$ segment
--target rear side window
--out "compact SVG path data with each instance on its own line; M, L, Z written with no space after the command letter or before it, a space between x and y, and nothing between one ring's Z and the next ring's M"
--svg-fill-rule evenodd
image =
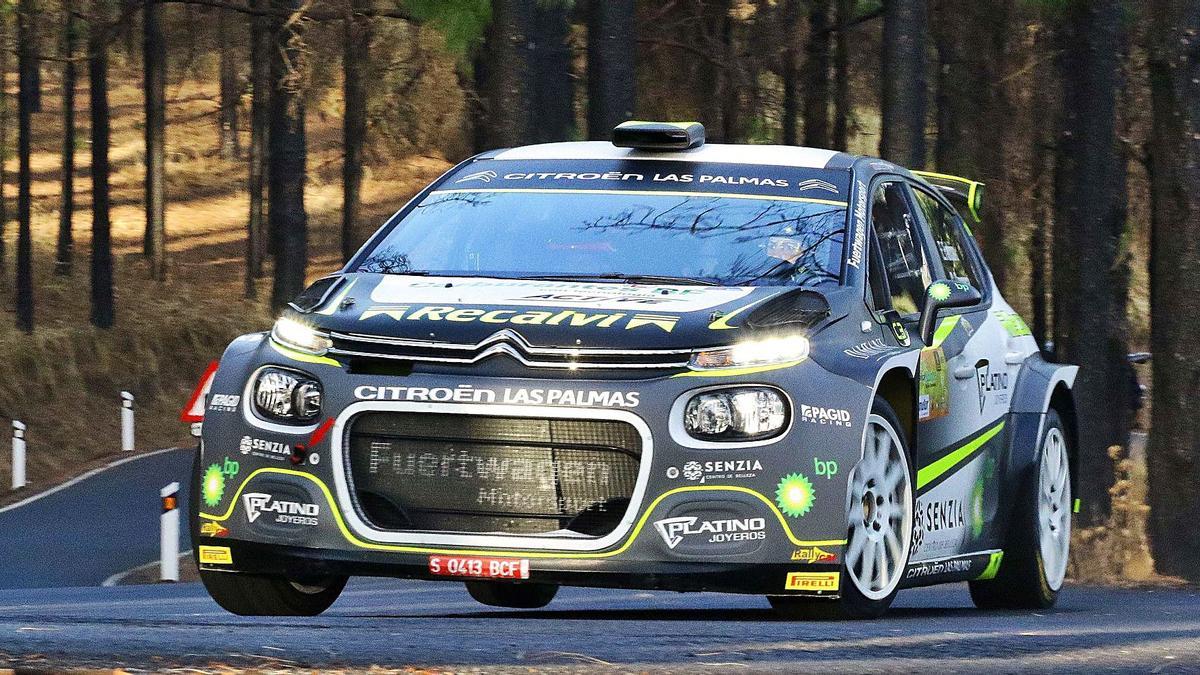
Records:
M978 275L969 255L964 230L958 221L958 216L939 201L921 189L914 186L913 193L929 227L933 238L933 244L942 262L945 274L954 280L969 283L977 289L981 288Z
M892 308L902 315L912 315L921 311L926 288L932 282L930 268L915 227L916 222L910 211L903 184L899 182L889 182L876 186L872 201L871 219L878 243L883 272L886 279Z

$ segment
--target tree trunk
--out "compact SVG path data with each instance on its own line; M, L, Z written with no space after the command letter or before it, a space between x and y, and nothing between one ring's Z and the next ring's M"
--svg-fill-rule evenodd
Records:
M806 51L804 86L805 92L804 117L804 144L809 147L828 148L830 144L829 127L829 106L830 84L829 71L830 61L829 0L810 0L809 9L809 38Z
M145 215L144 252L150 264L151 278L161 282L166 278L165 229L165 105L166 48L162 28L162 5L158 2L146 2L144 6L143 24L144 38L144 95L146 171L145 176Z
M20 0L17 15L18 27L17 38L19 91L18 96L18 225L16 295L16 324L18 329L29 334L34 330L34 307L31 250L31 119L33 111L35 83L33 71L37 68L30 29L35 18L34 0Z
M587 130L588 138L594 140L609 140L614 127L632 118L636 104L636 45L635 4L634 0L605 0L590 3L588 13L587 78L588 90Z
M271 78L268 180L268 220L275 242L275 262L271 305L275 311L280 311L303 290L306 276L307 254L307 218L304 200L306 176L306 153L305 110L300 69L304 67L300 21L276 20L274 33L276 41L270 52ZM270 8L292 12L299 12L301 0L271 0Z
M989 185L988 199L998 208L988 208L986 218L971 227L999 287L1005 290L1008 261L1002 193L998 192L1009 183L1005 153L1012 107L1002 82L1012 0L971 3L936 0L934 12L934 34L939 62L936 82L937 134L935 146L937 171L983 181Z
M222 158L229 160L236 159L240 154L238 107L240 100L240 88L238 84L237 70L238 56L234 50L230 35L236 22L230 9L218 9L219 70L220 148Z
M366 70L370 59L370 43L373 31L371 18L355 15L346 19L343 61L345 110L343 133L344 148L343 165L343 203L341 244L342 262L348 262L357 249L358 239L356 232L360 212L364 157L363 148L366 134L367 106ZM351 11L356 12L370 8L370 0L352 0Z
M487 113L483 128L486 148L507 147L528 143L532 126L532 110L530 100L530 57L528 45L531 36L534 0L492 0L492 20L486 32L485 46L488 62L481 95L485 97Z
M263 219L263 196L269 116L269 95L271 84L269 63L271 48L270 28L266 17L256 16L251 19L251 82L252 90L248 179L249 204L244 297L253 298L257 295L256 280L263 276L263 263L266 253ZM250 6L255 9L266 9L267 0L251 0Z
M73 258L74 177L75 167L75 144L76 140L75 113L76 66L74 62L77 24L74 16L75 6L74 0L64 0L63 11L62 55L64 59L62 75L62 103L63 125L60 216L56 252L56 273L67 276L71 273Z
M1085 501L1081 519L1085 526L1104 522L1110 510L1109 488L1114 481L1113 464L1107 452L1109 445L1126 445L1131 422L1131 368L1125 360L1127 269L1120 257L1122 235L1125 224L1125 161L1118 147L1116 128L1117 92L1121 85L1120 70L1122 49L1122 0L1072 0L1067 3L1060 59L1063 84L1062 113L1056 158L1053 306L1055 352L1059 361L1081 366L1073 392L1079 416L1078 483L1073 491Z
M785 43L782 56L781 73L783 92L781 116L782 140L783 145L799 145L798 131L801 103L798 89L800 85L798 37L800 33L800 0L787 0L783 7L783 31Z
M575 136L574 85L572 75L572 52L568 42L570 35L570 3L562 0L551 2L537 2L534 7L531 59L531 110L536 111L537 122L531 127L531 141L539 143L572 140Z
M5 242L5 234L9 218L9 211L6 192L8 174L4 161L0 161L0 274L7 270L7 254ZM9 57L11 49L10 38L12 29L7 13L0 13L0 82L6 82L9 69ZM0 157L7 157L9 148L9 112L10 102L6 87L0 87Z
M91 133L92 231L91 284L91 323L100 328L110 328L114 324L113 263L111 247L109 171L110 119L108 96L108 55L107 50L108 0L93 0L88 35L88 60Z
M855 0L836 0L836 16L837 26L834 59L834 120L832 142L833 149L848 151L849 132L853 111L850 93L849 48L849 25L855 18Z
M886 159L911 169L923 168L926 161L926 148L925 135L927 104L926 48L927 44L928 20L925 0L885 0L885 8L881 56L882 74L880 155Z
M1194 535L1195 522L1200 515L1200 494L1190 487L1200 476L1200 425L1195 424L1200 408L1200 362L1195 358L1200 342L1193 323L1200 309L1200 57L1200 3L1196 0L1155 0L1150 4L1153 18L1150 75L1153 121L1151 128L1151 197L1152 201L1151 280L1153 383L1152 429L1147 452L1150 512L1149 525L1151 546L1157 572L1200 583L1200 539Z

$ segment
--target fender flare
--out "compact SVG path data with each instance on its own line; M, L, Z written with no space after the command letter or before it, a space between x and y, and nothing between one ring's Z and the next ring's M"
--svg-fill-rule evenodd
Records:
M1041 354L1033 354L1025 360L1017 376L1010 406L1008 443L1007 484L1015 490L1020 488L1026 472L1035 466L1040 439L1044 429L1047 414L1058 394L1059 406L1066 405L1070 408L1059 410L1073 445L1076 437L1074 402L1071 391L1078 371L1078 366L1052 363L1045 361ZM1072 466L1072 473L1077 472L1077 466Z

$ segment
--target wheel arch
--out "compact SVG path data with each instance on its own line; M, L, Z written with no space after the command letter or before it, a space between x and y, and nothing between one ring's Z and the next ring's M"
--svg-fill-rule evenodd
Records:
M1048 411L1055 410L1062 421L1067 437L1073 483L1078 473L1077 439L1078 435L1078 417L1072 388L1078 370L1077 366L1045 362L1039 353L1028 358L1019 371L1013 392L1009 416L1007 484L1011 486L1020 485L1027 471L1036 465L1039 444L1046 422Z
M883 373L875 389L875 396L882 398L888 403L899 418L903 427L903 431L909 446L910 455L915 447L917 422L917 398L915 386L915 379L911 370L902 366L897 366Z

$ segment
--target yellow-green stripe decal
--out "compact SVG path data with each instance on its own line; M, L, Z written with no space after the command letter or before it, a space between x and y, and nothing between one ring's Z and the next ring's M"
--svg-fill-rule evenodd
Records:
M673 375L672 378L687 377L726 377L752 374L793 367L803 362L801 361L791 361L778 364L758 366L738 367L718 369L700 370L691 370Z
M430 548L421 546L384 544L364 541L355 536L347 527L337 507L332 493L323 481L307 473L289 469L266 467L255 470L243 482L230 500L228 509L221 515L200 512L198 517L215 521L226 521L232 514L243 491L253 478L263 473L275 473L307 479L316 485L324 495L339 529L346 540L353 545L364 549L384 551L431 554L486 555L504 555L527 558L591 559L612 557L624 552L632 545L654 511L665 498L678 493L704 491L725 491L742 493L759 499L774 515L791 543L797 547L820 546L838 546L846 544L846 539L833 539L814 541L799 540L793 533L786 519L772 500L753 490L738 486L684 486L670 490L658 496L648 507L623 544L615 550L600 552L535 551L523 550L508 551L492 549L475 550Z
M921 489L947 472L960 462L974 453L995 436L1003 429L1005 422L1001 421L971 441L931 464L920 469L917 476L917 488Z
M1003 551L997 551L990 554L991 555L988 566L984 570L976 579L979 580L989 580L994 578L998 572L1004 555Z
M341 363L331 358L327 357L308 354L279 345L273 340L269 340L270 345L280 354L292 360L309 363L329 365L341 367Z
M932 349L939 347L952 332L958 324L961 317L960 315L954 315L945 318L939 324L934 334L932 344L927 348Z

